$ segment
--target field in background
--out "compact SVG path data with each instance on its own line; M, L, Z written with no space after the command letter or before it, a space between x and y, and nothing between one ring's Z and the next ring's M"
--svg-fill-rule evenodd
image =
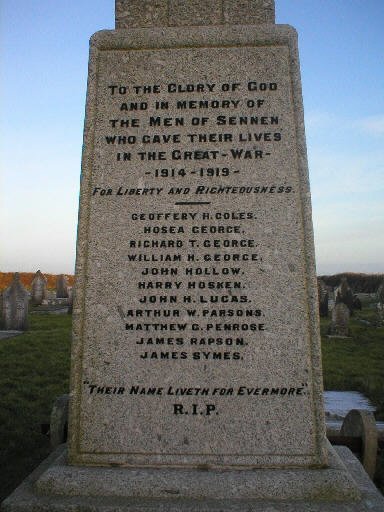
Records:
M350 287L353 291L353 293L375 293L380 285L384 280L384 274L380 273L370 274L358 273L347 272L331 275L324 275L318 276L325 284L333 288L339 286L342 278L346 278Z
M0 292L6 288L11 284L13 278L14 272L0 272ZM20 279L23 285L29 290L31 289L31 283L35 274L36 273L20 272ZM56 285L57 274L49 274L43 273L47 280L47 286L49 290L55 289ZM74 282L74 276L72 275L66 274L68 281L68 286L73 286Z
M45 315L30 315L31 330L20 336L0 342L0 437L0 467L7 469L0 474L0 502L12 491L50 451L49 439L41 433L40 425L48 422L55 397L68 392L69 376L71 315ZM384 387L384 327L376 328L368 326L363 321L372 321L376 314L370 304L365 304L363 310L356 312L351 321L351 338L347 339L326 338L326 332L330 319L323 319L321 323L325 389L362 391L378 408L378 418L384 419L383 391ZM379 469L381 482L380 487L384 491L384 469L382 460Z
M377 299L367 297L362 300L363 306L362 311L355 311L350 321L350 337L345 339L339 338L328 338L327 333L330 319L321 319L322 351L324 388L330 390L360 391L372 401L376 408L376 420L384 421L384 327L373 327L378 323L378 316L374 306ZM375 483L384 495L384 451L379 451L376 469Z
M0 468L0 501L6 497L50 452L49 438L41 433L41 424L49 423L52 406L56 397L68 392L69 382L71 315L30 315L30 331L16 337L0 341Z
M330 322L330 317L321 319L322 351L324 388L330 390L347 390L360 391L368 397L373 402L377 409L376 416L378 420L384 421L384 327L373 327L380 322L375 307L376 299L368 298L362 300L363 307L362 311L356 310L350 319L350 335L347 339L327 337L327 333Z

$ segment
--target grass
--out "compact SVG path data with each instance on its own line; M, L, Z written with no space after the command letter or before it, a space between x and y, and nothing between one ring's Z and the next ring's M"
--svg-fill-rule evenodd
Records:
M350 323L350 337L345 339L339 338L330 338L326 336L330 319L322 319L321 323L324 388L328 390L349 390L363 392L377 407L376 419L384 421L384 326L380 327L368 326L360 321L369 321L375 325L378 316L372 308L368 307L352 315Z
M1 473L0 484L0 501L6 497L31 471L39 462L47 456L50 450L48 437L41 434L41 424L48 423L53 402L57 396L68 392L69 380L71 315L30 315L30 331L16 337L0 341L0 467L7 469Z
M380 323L379 318L373 306L372 301L367 299L363 303L363 310L355 312L350 321L350 337L345 339L337 338L327 338L327 333L330 319L321 319L322 349L324 388L328 390L343 390L360 391L370 399L376 407L376 420L384 421L384 326L378 327ZM379 450L374 482L384 495L384 452ZM371 326L366 325L366 321L370 322Z
M41 433L40 425L49 422L52 405L56 397L68 392L70 349L71 315L30 315L30 331L17 337L0 341L0 465L7 470L1 472L0 483L0 501L10 494L14 489L50 451L49 439ZM384 419L383 391L384 387L384 327L374 328L360 323L356 315L351 321L351 337L347 339L326 338L326 333L330 319L321 320L323 359L325 389L363 391L378 407L378 419ZM375 321L375 313L368 305L357 315L364 320ZM380 468L384 482L383 458Z

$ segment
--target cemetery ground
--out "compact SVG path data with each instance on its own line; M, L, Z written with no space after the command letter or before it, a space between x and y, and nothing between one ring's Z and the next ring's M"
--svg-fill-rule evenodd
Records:
M69 382L71 320L71 315L29 315L30 330L18 336L0 341L0 476L0 502L50 453L49 438L41 433L41 424L49 424L50 414L55 397L68 392Z
M50 451L49 437L41 432L41 424L48 424L53 403L56 397L68 392L69 380L71 321L71 315L31 314L30 319L30 330L21 335L0 341L0 475L0 502L12 491ZM330 319L322 319L321 324L325 389L362 391L377 407L377 420L384 420L384 402L383 398L384 382L384 327L373 327L375 312L370 303L365 303L362 310L355 313L350 322L351 334L349 338L327 338L326 334ZM380 454L376 477L376 483L384 493L384 455Z

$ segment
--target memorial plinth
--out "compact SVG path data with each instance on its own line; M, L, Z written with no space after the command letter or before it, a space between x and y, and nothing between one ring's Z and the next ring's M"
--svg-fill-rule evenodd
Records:
M371 487L358 484L326 440L323 413L319 330L311 213L296 32L287 25L274 25L274 1L116 1L116 31L102 31L92 36L90 59L78 235L71 380L71 397L68 459L65 451L55 454L19 492L43 510L117 510L282 510L347 511L363 511L375 495ZM349 455L341 449L342 460Z

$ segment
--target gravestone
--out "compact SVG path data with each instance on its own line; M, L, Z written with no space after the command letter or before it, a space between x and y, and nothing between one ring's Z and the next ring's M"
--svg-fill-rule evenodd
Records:
M349 327L350 311L347 305L342 302L336 302L336 303L332 311L332 318L331 323L329 327L329 334L339 336L349 336Z
M320 317L327 317L328 315L329 301L329 296L327 287L323 280L319 279L317 280L318 288L319 312Z
M3 291L0 291L0 314L1 312L0 319L0 330L3 329Z
M384 282L382 282L379 286L376 293L377 299L378 301L376 306L379 318L381 321L384 320Z
M376 293L377 298L380 303L384 304L384 280L379 286Z
M28 292L21 283L19 273L15 273L11 284L3 293L3 306L2 310L3 320L3 330L17 330L24 331L28 329L28 312L29 294Z
M349 285L346 277L342 277L341 282L339 286L336 290L335 293L335 297L336 303L342 302L342 303L346 304L351 314L353 313L353 304L354 300L353 293Z
M362 310L362 303L360 299L357 294L354 294L353 297L353 302L352 307L353 305L353 310Z
M68 287L68 313L71 314L72 314L73 306L73 287Z
M374 491L365 481L362 492L325 438L315 266L296 34L292 27L274 24L274 0L117 0L116 31L100 31L91 40L76 266L76 290L73 309L73 337L68 452L55 453L5 505L22 502L25 510L157 511L316 511L364 511L368 497L372 511Z
M44 299L46 299L47 285L47 281L43 274L38 270L35 275L32 281L32 291L31 293L32 297L32 301L34 305L41 305Z
M68 282L67 277L63 274L61 274L57 276L56 281L56 298L68 298Z

